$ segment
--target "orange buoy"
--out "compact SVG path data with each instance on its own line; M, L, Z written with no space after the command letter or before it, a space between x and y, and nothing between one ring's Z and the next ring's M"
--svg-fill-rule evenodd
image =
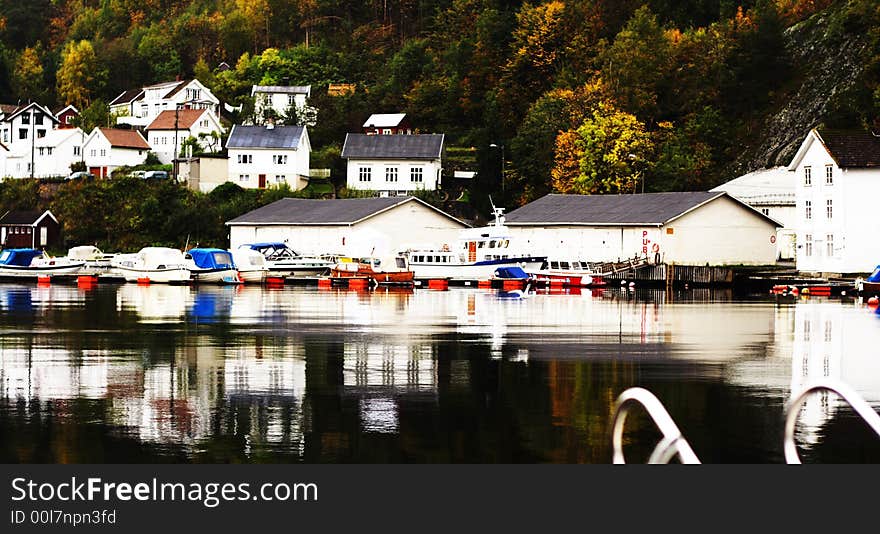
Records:
M39 285L46 285L51 283L51 277L48 275L40 275L37 280Z
M137 283L140 285L149 285L151 281L150 280L149 278L145 277L143 278L139 278L137 279Z
M368 287L369 282L367 279L359 278L351 278L348 282L348 287L351 289L364 289Z
M332 280L329 278L319 278L318 281L318 287L321 288L328 288L332 287Z
M867 301L868 306L871 307L877 307L880 303L880 299L876 296L872 296L874 297L870 297Z
M428 288L434 290L438 290L443 291L448 290L449 284L448 279L431 279L428 283Z
M512 290L521 289L523 285L522 281L516 280L505 280L503 283L503 290Z
M489 280L479 280L478 283L478 288L491 288L491 281Z

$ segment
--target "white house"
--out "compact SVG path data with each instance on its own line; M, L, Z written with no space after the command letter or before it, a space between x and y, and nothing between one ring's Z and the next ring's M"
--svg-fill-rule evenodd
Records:
M167 110L162 112L146 127L147 141L163 164L170 164L174 158L175 148L179 153L184 142L191 137L197 140L202 151L215 152L220 149L220 139L223 129L215 113L209 109L184 109L180 110Z
M75 162L85 161L82 150L86 137L85 133L78 128L61 128L49 131L45 137L37 140L35 148L35 177L68 176L71 172L71 165Z
M409 135L413 133L411 125L405 113L397 113L393 114L372 114L365 122L362 127L365 134L372 135Z
M443 134L403 135L370 135L349 133L346 137L341 156L347 159L347 188L352 189L377 191L380 196L404 195L417 190L438 190L441 184L442 162L445 138Z
M36 172L37 164L37 152L36 148L49 133L56 128L58 120L50 110L36 103L30 103L20 106L0 106L0 141L6 150L0 151L0 155L3 159L4 176L19 178L38 176Z
M711 192L724 191L784 225L777 232L776 244L779 258L785 260L794 260L797 214L795 203L795 182L793 173L788 171L787 167L775 167L755 171L733 179L710 190Z
M87 138L83 146L84 160L89 172L98 177L109 177L116 168L123 166L133 166L143 164L151 147L141 134L135 130L104 128L96 127Z
M506 224L519 245L530 253L566 260L584 260L594 262L617 261L638 256L681 265L772 265L777 260L775 240L778 222L724 192L669 192L628 195L568 195L550 194L517 209L506 215Z
M270 185L288 184L294 190L304 189L308 183L310 156L311 148L306 126L252 126L234 125L230 133L226 146L228 150L228 172L229 180L245 188L264 188Z
M254 99L256 123L264 124L266 116L271 112L276 117L285 117L291 108L297 109L300 114L305 113L310 119L314 119L314 111L307 105L307 100L310 96L311 86L269 86L253 85L251 95ZM314 120L307 120L306 125L314 127Z
M852 274L871 272L880 261L880 221L877 217L877 199L880 192L880 139L869 132L835 131L815 129L810 131L787 169L795 174L796 185L797 233L797 247L796 264L798 270L808 272Z
M211 109L216 116L219 112L219 99L197 79L178 81L167 82L127 91L122 93L110 102L111 113L117 117L117 124L127 124L137 127L144 127L151 123L160 113L167 110L184 109Z
M285 198L226 222L230 230L230 247L235 248L243 244L270 241L286 242L294 250L311 254L383 255L393 253L414 242L441 243L454 241L461 230L468 227L465 223L426 203L415 197L395 197L390 198L333 199L327 200Z

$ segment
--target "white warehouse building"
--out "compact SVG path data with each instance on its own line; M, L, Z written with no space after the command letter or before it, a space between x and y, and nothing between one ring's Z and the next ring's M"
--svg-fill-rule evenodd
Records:
M773 265L777 260L776 231L781 225L776 221L724 192L669 192L629 195L568 195L550 194L511 212L506 218L506 224L518 244L533 254L547 256L552 259L606 262L646 256L651 260L682 265Z

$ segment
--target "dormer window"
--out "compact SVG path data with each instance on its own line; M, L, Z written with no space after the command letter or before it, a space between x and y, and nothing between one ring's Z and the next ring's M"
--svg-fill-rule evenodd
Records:
M809 166L805 166L804 169L804 186L808 187L811 186L811 167Z

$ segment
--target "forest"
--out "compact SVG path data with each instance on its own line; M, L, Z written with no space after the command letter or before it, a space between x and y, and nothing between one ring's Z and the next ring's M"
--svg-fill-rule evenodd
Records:
M826 26L814 53L848 38L859 38L858 70L815 121L832 127L880 128L880 4L874 0L559 0L526 2L491 0L39 0L0 0L0 103L34 100L53 106L74 103L83 113L84 125L93 126L106 121L108 102L126 89L195 75L223 101L243 109L223 118L235 122L253 106L249 99L252 84L310 85L318 122L309 130L318 163L333 167L346 132L356 132L369 114L406 112L419 132L446 133L449 145L473 150L478 174L472 193L474 200L490 192L511 208L550 192L599 193L706 189L731 178L731 164L753 143L765 120L783 106L806 81L806 69L791 56L790 31L821 19ZM355 84L353 94L329 96L329 84Z

